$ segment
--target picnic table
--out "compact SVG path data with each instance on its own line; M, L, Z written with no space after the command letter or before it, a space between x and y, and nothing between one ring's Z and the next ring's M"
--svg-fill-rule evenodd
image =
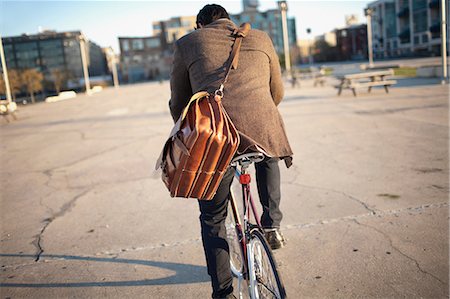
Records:
M338 89L338 95L340 95L343 89L351 89L355 97L356 95L356 88L368 88L368 92L371 92L372 87L379 86L383 86L387 94L389 92L388 87L398 82L395 80L389 80L385 78L388 76L393 76L394 74L393 69L383 70L350 74L337 77L340 81L340 85L336 86Z

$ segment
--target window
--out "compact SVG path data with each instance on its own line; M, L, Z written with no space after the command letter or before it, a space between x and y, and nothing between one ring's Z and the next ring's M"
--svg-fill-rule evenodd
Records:
M144 48L144 44L142 39L133 39L132 42L132 49L135 50L143 50Z
M429 41L429 39L428 34L423 34L422 37L422 43L428 43Z
M64 67L64 63L63 44L61 39L52 39L50 40L44 40L39 42L40 54L41 52L42 65L48 68Z
M427 0L413 0L413 9L414 11L418 10L427 9Z
M140 55L134 55L133 58L132 57L134 63L141 63L142 61L142 56Z
M122 40L121 43L122 47L122 51L126 52L129 51L129 44L128 40Z
M34 68L39 66L39 55L37 42L28 42L24 43L19 43L15 45L16 52L17 62L19 68Z
M160 47L160 42L159 38L150 38L145 40L145 44L147 48L155 48Z
M188 20L183 20L182 22L182 26L185 27L194 27L195 25L195 23Z
M386 34L388 38L390 38L395 37L395 36L397 32L395 8L395 4L393 3L386 3L385 6L385 18Z
M413 15L414 31L415 33L427 31L427 10L425 9L422 10L414 11Z
M15 63L13 45L11 44L5 44L3 47L5 55L6 64L8 68L16 68L16 64Z

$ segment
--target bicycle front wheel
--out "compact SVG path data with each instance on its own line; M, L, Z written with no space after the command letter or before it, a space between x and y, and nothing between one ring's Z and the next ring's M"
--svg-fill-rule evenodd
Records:
M257 229L253 229L250 234L250 241L248 244L248 259L249 281L249 290L251 298L260 299L271 298L279 299L286 298L286 293L279 274L276 263L269 246L263 234Z

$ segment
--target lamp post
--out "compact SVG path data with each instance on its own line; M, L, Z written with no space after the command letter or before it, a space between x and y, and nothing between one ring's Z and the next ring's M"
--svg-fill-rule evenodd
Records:
M7 67L5 59L2 41L1 35L0 37L0 50L1 62L3 73L4 80L6 89L6 96L8 104L10 104L12 101L8 75L7 71Z
M313 63L312 47L313 41L311 38L311 32L312 32L311 28L307 28L306 31L308 35L308 58L310 66L311 67Z
M82 65L84 77L86 92L87 95L90 95L91 93L90 83L89 78L88 67L87 63L86 46L86 40L85 36L81 34L79 37L80 46L81 58Z
M113 53L114 55L112 59L112 69L113 79L114 87L117 88L119 87L119 84L117 70L117 63L116 58L114 53Z
M284 48L285 64L285 68L287 72L290 72L291 66L290 60L289 45L288 33L287 22L287 5L286 1L278 1L278 5L281 12L282 23L283 39Z
M442 67L442 77L441 84L445 84L447 80L448 73L447 64L447 39L446 32L447 34L446 13L446 0L441 0L441 45Z
M117 63L116 56L113 49L110 47L105 49L105 53L106 53L109 66L110 69L112 73L113 79L113 84L116 89L117 87L118 89L119 85L117 70Z
M368 49L369 67L373 67L373 57L372 38L372 15L375 9L367 8L363 10L367 19L367 37Z

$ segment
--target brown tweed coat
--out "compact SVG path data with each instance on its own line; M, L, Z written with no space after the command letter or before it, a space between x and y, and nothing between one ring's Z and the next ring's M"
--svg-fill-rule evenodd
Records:
M255 145L259 146L269 155L273 157L287 158L293 154L286 135L283 122L277 108L284 94L279 61L270 38L267 34L261 31L252 29L242 42L237 69L231 71L229 78L224 88L223 105L236 127L240 133L241 141L238 152L241 153L245 151L255 149ZM234 40L232 33L237 26L229 19L220 19L179 39L174 45L174 63L171 75L171 98L169 104L172 117L176 121L192 95L197 92L205 90L212 93L219 88L225 74L225 64L229 56Z

